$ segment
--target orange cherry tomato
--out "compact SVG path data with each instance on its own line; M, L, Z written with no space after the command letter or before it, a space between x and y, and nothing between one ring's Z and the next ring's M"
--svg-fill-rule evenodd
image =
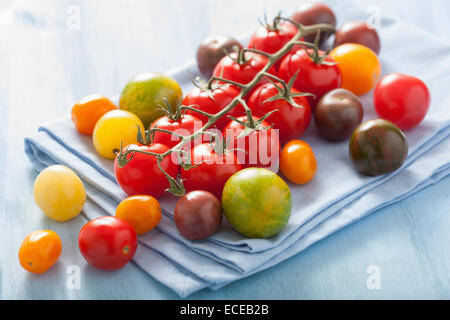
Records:
M62 243L60 237L55 232L48 230L38 230L40 231L35 231L28 235L23 241L19 250L19 259L20 263L24 269L30 272L40 274L45 272L53 266L60 257L62 250Z
M119 205L116 210L115 216L124 220L131 224L138 235L144 234L155 228L161 220L161 208L157 199L152 196L146 195L134 195L123 200Z
M99 95L90 95L78 101L73 107L71 112L72 118L76 128L80 133L88 135L92 135L95 126L98 120L106 113L112 110L117 109L117 106L107 98L103 96Z
M357 95L361 95L370 91L375 85L381 74L381 65L376 54L371 49L359 44L348 43L335 47L330 53L330 55L337 63L342 75L342 88L346 89Z
M315 175L317 168L317 164L315 156L310 146L306 142L298 140L292 140L286 144L282 150L280 158L280 169L283 175L292 182L296 184L305 184L311 180L312 180Z

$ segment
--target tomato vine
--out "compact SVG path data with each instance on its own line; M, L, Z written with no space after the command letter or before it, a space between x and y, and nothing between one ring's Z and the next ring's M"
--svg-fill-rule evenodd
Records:
M252 114L250 109L245 102L244 97L265 77L269 78L269 81L276 82L281 85L276 87L279 89L279 93L276 97L280 99L292 100L292 96L288 87L292 86L293 80L288 83L277 77L272 75L268 72L272 66L290 51L294 45L301 45L310 47L316 45L308 42L300 41L301 38L319 32L335 32L335 28L331 25L327 24L320 24L305 26L287 18L277 16L274 21L277 23L283 20L291 23L296 26L298 30L294 37L288 42L278 51L274 54L270 54L253 49L243 49L243 51L255 52L267 56L268 62L262 70L247 84L242 84L216 76L211 77L207 85L210 89L214 83L218 82L227 83L239 87L242 91L224 108L215 114L209 114L188 106L182 106L181 109L188 109L202 114L208 117L208 121L198 130L191 135L179 137L181 141L174 147L161 154L150 152L145 152L139 151L156 157L159 168L169 180L170 188L166 190L176 196L181 196L185 194L185 190L181 177L174 178L167 173L161 166L163 159L173 153L177 153L182 160L181 165L183 169L188 170L195 166L191 162L187 151L181 149L183 146L199 138L204 134L208 134L208 129L234 108L240 104L244 107L248 119L252 119ZM121 167L125 166L132 158L134 153L138 151L130 150L125 151L121 148L118 158L118 165ZM149 139L144 137L139 130L138 137L139 142L149 143ZM146 136L151 136L159 128L151 128L146 131ZM293 104L297 107L303 107ZM127 156L131 153L131 157ZM310 95L306 93L304 95Z

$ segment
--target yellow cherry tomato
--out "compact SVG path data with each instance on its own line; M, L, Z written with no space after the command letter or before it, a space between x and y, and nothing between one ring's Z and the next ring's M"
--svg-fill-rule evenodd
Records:
M117 106L107 98L103 96L95 94L96 95L90 95L82 99L75 104L72 109L71 113L74 124L76 128L80 133L88 135L92 135L96 123L106 112L117 109Z
M54 165L43 170L36 179L34 185L34 199L38 206L48 217L57 221L66 221L72 219L80 213L84 205L86 198L85 188L80 178L70 169L61 165Z
M296 184L305 184L311 180L312 180L315 175L317 168L317 164L315 156L310 146L306 142L298 140L292 140L286 144L282 150L280 157L280 169L283 175L292 182Z
M35 231L28 235L23 241L19 250L18 257L19 255L19 262L24 269L30 272L40 274L45 272L53 266L60 257L62 250L62 243L60 237L55 232L48 230L38 230L40 231Z
M119 151L122 145L124 149L128 145L137 143L138 126L140 129L142 134L144 134L144 128L142 122L137 116L130 112L122 110L113 110L103 115L96 124L93 134L93 143L96 150L101 156L110 159L114 159Z
M335 48L330 52L330 56L335 60L342 74L342 88L346 89L357 95L361 95L370 91L375 85L381 74L381 65L376 54L370 49L360 44L346 43Z
M123 200L119 205L116 210L115 216L126 221L132 225L138 235L144 234L155 228L161 220L161 208L157 199L148 195L134 195Z

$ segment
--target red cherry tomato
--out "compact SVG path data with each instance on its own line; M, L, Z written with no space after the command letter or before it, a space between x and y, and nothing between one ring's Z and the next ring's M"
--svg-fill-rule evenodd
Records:
M268 123L273 124L274 129L278 129L279 131L280 141L281 145L290 140L300 137L308 127L311 119L311 111L309 103L305 97L295 97L293 99L299 107L295 107L290 103L283 99L272 101L266 101L279 93L275 85L270 82L259 87L253 92L248 101L248 105L252 111L252 114L256 116L261 117L270 111L277 110L266 119ZM291 93L298 93L300 92L292 87Z
M201 190L208 191L215 195L219 199L221 199L222 190L226 182L233 174L242 169L242 168L233 152L227 152L223 154L216 153L211 147L210 143L204 143L194 147L191 152L191 160L194 167L188 170L181 169L181 175L185 187L188 192L196 190Z
M296 51L289 53L283 58L279 70L279 77L288 82L300 69L300 73L295 82L293 87L302 92L313 93L317 97L307 97L308 101L313 109L323 95L332 90L340 88L342 81L341 73L337 65L330 65L317 63L307 55L314 52L311 48L306 51L303 48ZM329 56L324 59L324 62L330 63L334 63L334 59ZM325 52L318 50L319 57L325 55Z
M140 194L150 195L156 198L163 196L164 192L169 186L169 182L158 166L156 157L152 155L136 152L133 154L128 154L127 159L132 159L126 165L121 168L118 165L118 158L115 159L114 168L117 181L124 191L130 196ZM129 145L124 150L134 150L150 152L161 154L165 152L169 149L166 145L154 143L147 146ZM176 178L178 171L178 166L172 161L171 156L167 156L161 163L161 167L171 176Z
M374 103L375 109L379 116L392 122L403 130L407 130L416 126L423 120L427 113L430 105L430 93L425 83L418 78L403 74L395 73L383 77L377 85L374 92Z
M80 250L84 258L92 265L100 269L107 270L116 270L121 268L127 264L133 257L137 248L137 238L136 233L130 224L124 220L111 216L105 216L93 220L84 225L80 232L78 241Z
M210 114L215 114L220 111L230 103L235 97L239 95L240 90L234 86L228 84L224 84L217 87L212 88L209 92L203 89L196 87L184 97L182 104L186 106L190 106ZM228 117L224 116L215 123L215 126L221 131L229 121ZM238 105L228 114L236 117L244 114L244 108L240 105ZM208 117L194 111L186 110L186 114L190 114L195 116L205 123L208 121Z
M197 130L203 127L203 123L198 117L187 114L183 114L179 120L173 120L166 116L160 118L156 120L151 124L150 128L155 128L164 129L174 133L179 134L186 136L193 134ZM153 143L158 143L163 144L171 148L178 144L180 142L180 138L168 133L159 131L155 131Z
M262 55L251 52L245 52L245 58L246 62L241 65L235 61L238 57L238 53L234 52L229 55L231 56L226 56L219 61L214 70L213 75L219 77L243 84L248 84L265 66L268 62L268 58ZM276 75L276 70L273 65L268 72L272 74Z
M270 25L260 26L252 36L249 42L248 47L272 54L278 51L288 42L294 37L297 32L297 27L290 23L282 21L282 22L277 23L274 28L274 24ZM282 58L280 58L275 64L275 68L278 69L280 65ZM295 50L299 46L294 46L291 50Z
M241 137L238 136L246 129L243 125L235 121L230 121L223 131L223 137L234 140L234 148L236 148L235 155L244 168L249 167L271 167L277 164L279 159L279 153L280 149L279 142L279 137L277 131L271 128L267 121L262 121L259 125L261 129L253 131L249 134ZM243 122L247 122L247 116L236 118ZM253 116L253 121L258 121L260 117Z
M248 47L269 53L274 53L281 49L286 43L294 37L297 32L297 28L293 24L286 22L279 22L275 28L273 25L269 26L269 25L260 26L251 37L249 43Z

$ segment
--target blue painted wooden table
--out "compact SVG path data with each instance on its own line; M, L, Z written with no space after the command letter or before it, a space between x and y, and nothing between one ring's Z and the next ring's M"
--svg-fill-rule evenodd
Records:
M23 153L23 137L33 133L40 124L69 113L75 100L95 92L110 96L115 95L132 76L144 71L167 71L191 59L199 42L207 35L218 34L238 35L253 28L264 10L271 14L282 9L288 13L299 5L299 1L241 1L237 0L217 1L196 0L134 1L116 0L77 1L73 0L17 1L0 0L0 104L2 119L0 130L0 257L0 299L163 299L178 298L173 292L147 275L133 263L115 273L101 272L87 265L77 250L77 235L85 221L81 216L65 224L56 223L44 217L33 201L32 187L36 174ZM273 268L232 284L218 291L203 290L189 297L198 299L261 298L287 299L450 298L450 177L437 184L382 210L312 246L304 252ZM65 244L61 261L45 275L31 275L20 268L17 257L18 248L25 235L32 231L45 228L56 230ZM381 13L421 25L425 29L448 38L450 5L448 1L395 1L371 1L366 6L376 4ZM81 280L79 288L70 284L70 265L81 266Z

